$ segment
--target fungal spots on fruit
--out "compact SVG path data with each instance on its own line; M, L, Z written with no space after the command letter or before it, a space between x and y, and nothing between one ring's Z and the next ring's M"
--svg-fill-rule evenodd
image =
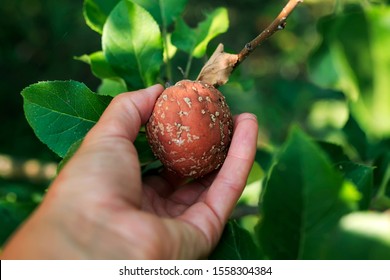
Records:
M185 141L183 139L179 138L180 139L172 139L172 140L175 144L179 146L183 145Z
M190 127L188 126L183 126L183 124L180 128L181 131L184 131L189 132L190 131Z
M192 103L190 98L188 97L184 97L183 99L190 109L192 107Z
M182 110L178 112L178 114L180 117L184 116L188 116L189 113L185 111L182 111Z
M162 123L158 122L158 127L160 130L161 135L164 135L164 125Z
M192 176L197 174L197 171L193 170L189 173L188 172L188 176Z
M228 106L225 99L218 90L211 85L198 81L193 82L188 80L184 80L174 86L169 87L160 97L146 127L148 140L154 153L166 167L181 176L192 177L197 178L219 168L225 159L233 130L232 119Z
M166 126L166 130L168 134L169 132L169 134L173 132L173 126L172 125L168 123Z

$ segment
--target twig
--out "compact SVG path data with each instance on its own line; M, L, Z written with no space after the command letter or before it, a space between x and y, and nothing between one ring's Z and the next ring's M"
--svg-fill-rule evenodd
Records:
M246 44L244 48L240 52L238 55L238 59L234 67L235 68L251 54L262 42L266 40L279 30L283 30L285 27L287 18L296 7L300 3L304 0L289 0L289 1L274 21L260 34L250 42Z
M289 0L289 1L277 17L263 32L250 42L246 44L239 54L232 54L224 52L224 48L223 44L219 44L213 54L201 70L198 76L197 80L210 84L217 88L227 82L231 74L243 60L245 60L262 42L270 37L276 32L285 28L287 18L299 3L303 2L303 0Z

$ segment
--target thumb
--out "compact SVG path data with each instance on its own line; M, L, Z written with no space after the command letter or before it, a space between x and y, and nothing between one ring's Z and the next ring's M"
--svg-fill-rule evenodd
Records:
M111 102L102 115L99 120L86 136L86 141L97 140L101 138L112 137L116 137L125 138L133 142L137 135L141 125L145 123L150 116L157 98L163 92L163 87L157 83L156 85L136 91L123 93L115 97Z
M114 98L104 112L97 123L87 134L77 152L61 171L59 175L56 179L51 189L56 189L61 188L75 191L78 194L71 193L72 197L81 197L92 194L104 194L108 192L119 194L120 197L126 197L127 201L135 205L140 205L141 201L141 178L139 170L139 163L134 146L131 144L135 139L139 131L141 124L147 121L153 109L156 100L163 90L162 85L156 85L148 88L132 92L122 93ZM67 188L63 186L84 186L81 188ZM131 185L127 184L132 181Z

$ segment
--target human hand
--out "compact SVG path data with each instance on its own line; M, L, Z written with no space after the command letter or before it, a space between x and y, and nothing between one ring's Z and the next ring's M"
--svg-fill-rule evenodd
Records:
M146 89L122 94L114 98L98 122L88 133L79 149L53 182L40 206L10 240L4 249L2 259L11 259L193 259L207 257L219 240L226 222L243 190L255 156L257 133L258 128L256 118L250 114L242 114L236 117L233 138L226 160L220 170L203 178L187 183L166 172L161 174L142 178L136 150L133 144L141 125L145 123L149 117L156 99L162 93L162 86L158 85Z

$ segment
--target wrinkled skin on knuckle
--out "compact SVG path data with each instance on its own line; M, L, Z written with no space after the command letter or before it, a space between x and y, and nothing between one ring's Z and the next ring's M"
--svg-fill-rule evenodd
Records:
M220 167L225 160L232 136L233 130L233 121L230 110L223 95L217 89L210 85L199 81L195 81L183 80L168 88L164 91L156 101L154 109L150 118L146 125L146 131L149 143L154 153L162 162L167 168L182 177L190 177L194 178L201 177Z

